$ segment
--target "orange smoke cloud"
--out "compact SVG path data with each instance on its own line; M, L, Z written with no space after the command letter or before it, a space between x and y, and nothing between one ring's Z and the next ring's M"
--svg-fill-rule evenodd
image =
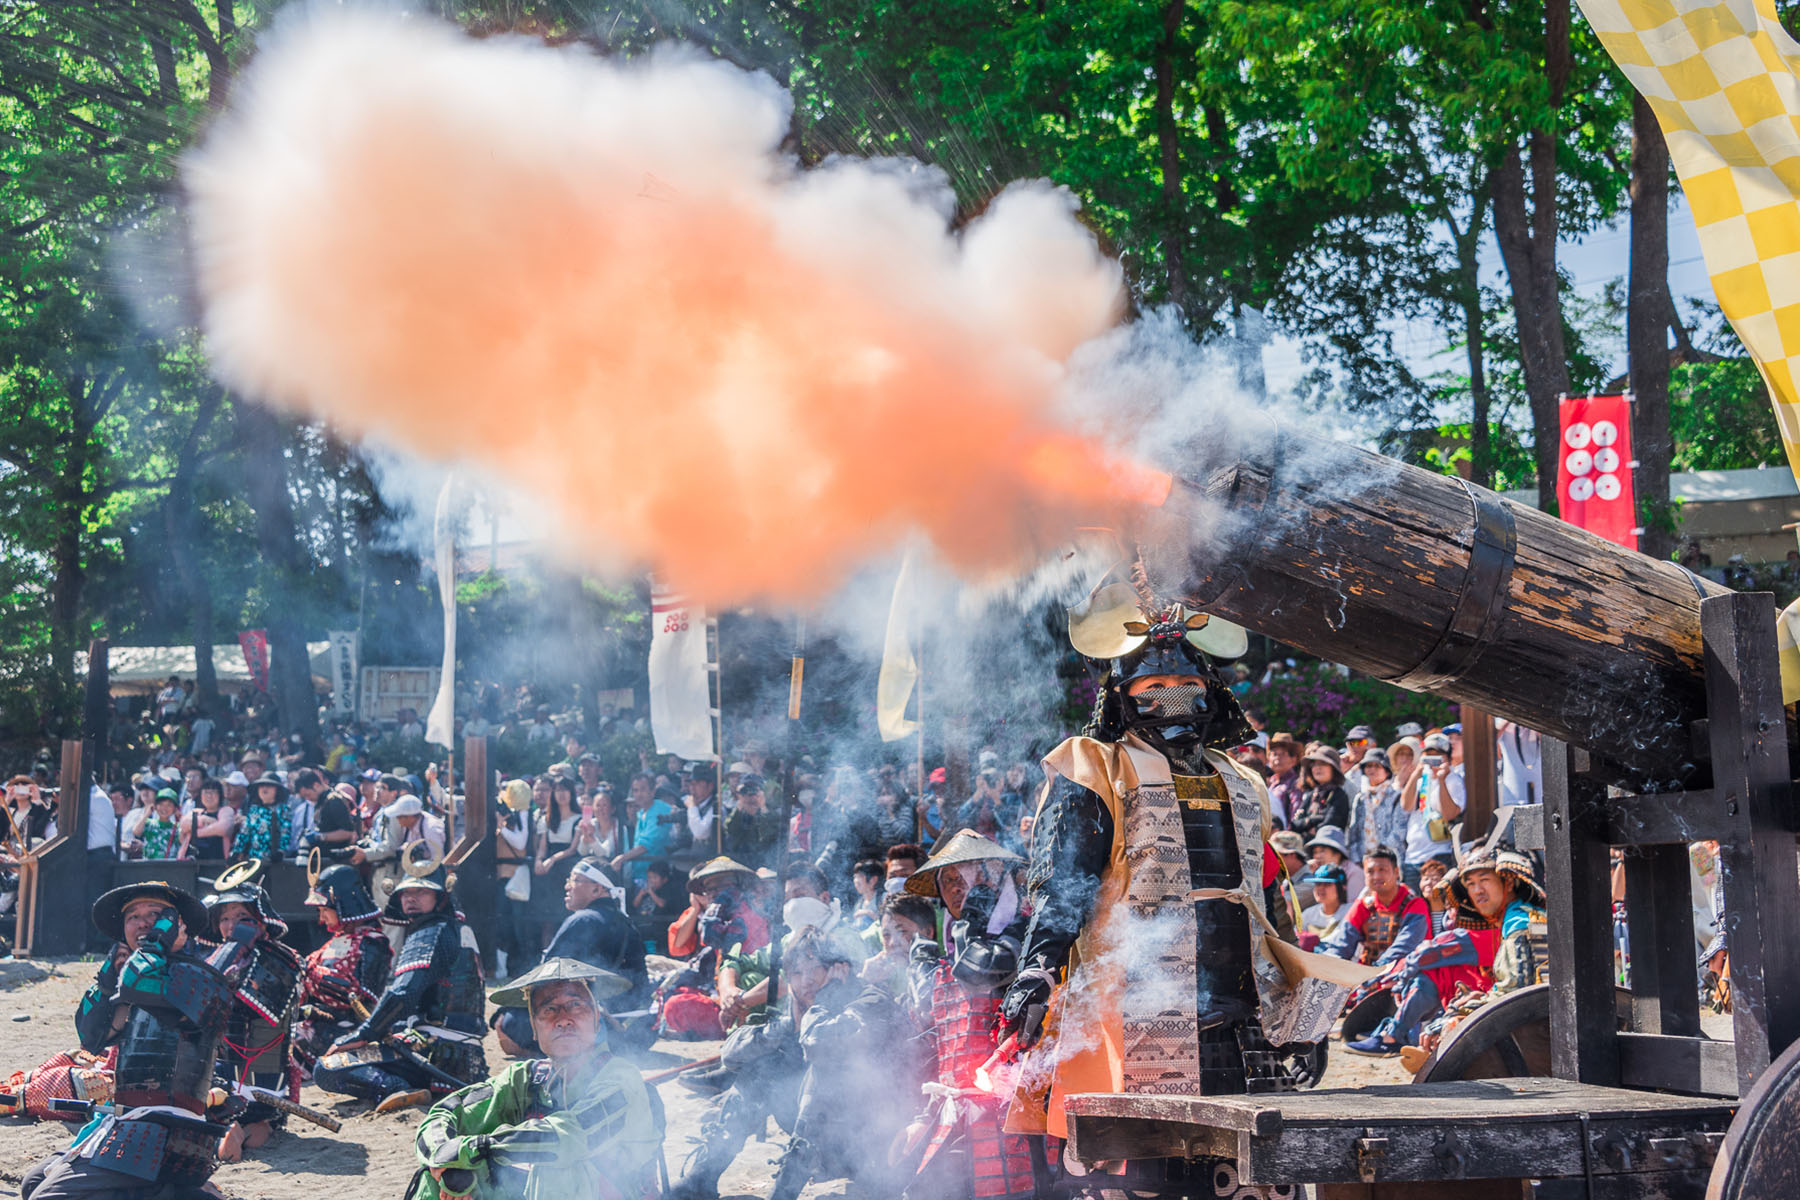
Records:
M778 148L789 126L789 99L772 81L673 47L630 63L513 40L477 41L436 22L356 9L317 9L283 25L237 84L233 103L186 165L209 355L219 376L240 391L442 459L485 467L561 518L578 553L645 564L708 600L816 597L863 557L921 528L954 566L971 571L1016 564L1126 503L1154 497L1159 485L1057 427L1052 411L1069 353L1119 321L1122 276L1076 219L1073 198L1045 184L1013 185L958 234L947 231L953 201L940 173L905 160L838 160L804 171Z

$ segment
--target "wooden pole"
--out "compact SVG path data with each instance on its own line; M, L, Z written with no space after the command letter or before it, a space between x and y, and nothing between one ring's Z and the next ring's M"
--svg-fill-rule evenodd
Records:
M1459 720L1461 724L1465 791L1465 806L1463 812L1463 839L1465 844L1486 835L1498 803L1497 747L1493 717L1473 704L1465 704L1459 707Z
M717 617L708 617L707 622L707 642L709 679L711 691L712 743L715 765L715 855L723 856L723 828L725 812L724 781L725 767L723 743L722 710L722 670L719 646L719 623Z
M920 841L922 833L919 806L923 799L926 787L925 762L925 709L924 702L926 674L924 670L924 644L923 633L916 620L914 624L916 637L915 660L918 665L918 676L915 687L916 750L915 771L915 784L917 791L910 799L914 811L915 843Z
M478 943L486 970L493 972L501 900L497 869L497 836L493 829L492 799L489 794L490 774L486 765L486 738L471 737L464 741L464 818L460 833L447 852L446 862L459 876L458 902ZM449 807L454 810L453 795Z
M109 683L108 640L104 638L90 640L87 678L86 682L82 736L87 745L86 761L90 772L99 781L108 773L109 738L111 715L111 703Z
M783 789L780 811L776 889L778 902L785 899L785 887L790 859L789 840L794 784L793 764L799 745L799 723L801 718L806 634L805 618L796 616L790 671L790 690L786 730L786 755L788 762L788 785ZM784 924L778 919L770 947L769 1005L776 1005L780 999L782 943Z
M66 889L78 888L85 893L86 827L90 798L83 780L83 743L73 738L62 741L56 837L26 851L20 862L15 954L41 956L78 954L85 939L92 897L84 897L81 903L69 903Z

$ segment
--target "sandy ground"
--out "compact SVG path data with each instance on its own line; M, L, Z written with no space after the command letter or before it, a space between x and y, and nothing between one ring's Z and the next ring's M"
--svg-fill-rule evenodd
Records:
M400 1198L416 1166L411 1143L421 1114L417 1111L375 1116L364 1103L334 1099L310 1085L303 1090L302 1103L331 1112L345 1122L339 1135L291 1118L288 1131L241 1163L223 1165L213 1179L225 1195L273 1200L318 1200L320 1194ZM98 965L92 960L17 962L0 960L0 1079L74 1045L73 1014ZM58 1121L37 1123L0 1119L0 1196L16 1196L20 1177L31 1165L66 1145L75 1127ZM771 1122L765 1140L753 1140L721 1182L725 1196L765 1197L785 1137ZM677 1174L710 1104L671 1081L659 1087L667 1111L669 1132L665 1152L671 1171ZM1404 1074L1396 1062L1347 1056L1335 1042L1325 1086L1342 1087L1403 1081ZM661 1043L637 1061L647 1073L718 1053L718 1042ZM826 1181L804 1191L803 1200L837 1200L845 1195L843 1182ZM504 1061L490 1035L487 1051L490 1068Z

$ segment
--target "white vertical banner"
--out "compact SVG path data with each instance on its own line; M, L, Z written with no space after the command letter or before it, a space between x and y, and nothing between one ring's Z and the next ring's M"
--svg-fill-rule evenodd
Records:
M328 637L334 713L340 717L354 714L357 700L360 635L358 631L328 631Z
M439 687L426 724L426 741L454 750L454 712L456 639L455 566L455 550L451 503L454 475L445 479L437 503L434 524L437 575L444 620L444 645Z
M703 606L689 603L683 595L652 584L652 632L648 663L650 716L657 752L697 761L715 760L705 613Z
M914 594L914 551L909 549L902 561L893 592L877 686L877 725L883 742L897 741L917 732L918 722L904 715L921 674L914 648L916 605Z

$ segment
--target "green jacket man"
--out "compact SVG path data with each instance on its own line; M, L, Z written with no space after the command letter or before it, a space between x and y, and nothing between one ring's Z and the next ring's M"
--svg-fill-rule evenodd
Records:
M572 959L551 959L491 998L499 1005L527 1007L538 1042L549 1058L512 1063L500 1075L447 1096L429 1111L414 1141L421 1165L410 1200L451 1200L465 1196L480 1200L545 1200L573 1196L603 1200L641 1200L655 1195L663 1134L662 1120L637 1069L608 1052L600 1012L602 994L621 994L631 986L624 978Z

